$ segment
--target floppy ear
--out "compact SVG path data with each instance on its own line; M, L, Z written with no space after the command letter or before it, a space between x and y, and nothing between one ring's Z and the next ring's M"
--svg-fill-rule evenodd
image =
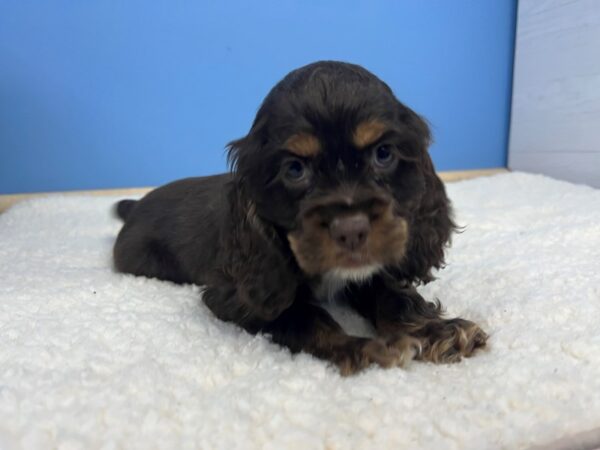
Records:
M298 279L295 263L291 254L275 228L256 214L256 206L253 200L252 190L260 187L253 186L256 176L255 170L262 170L260 163L260 149L251 146L256 144L250 136L233 142L229 146L229 157L234 169L233 181L227 187L227 199L229 206L228 218L221 224L222 228L219 254L217 264L217 269L213 272L203 296L205 302L217 317L223 320L232 321L252 332L257 331L266 323L275 319L295 301Z
M253 188L252 184L257 185L261 177L266 175L264 172L266 169L261 157L264 157L262 150L267 142L267 125L263 115L259 111L248 134L242 138L232 141L227 144L227 161L230 169L233 174L235 183L245 186L247 190Z
M444 184L435 172L428 150L431 139L429 128L424 120L415 113L412 113L411 118L407 121L410 128L418 134L421 142L421 147L419 168L424 179L425 189L419 205L416 209L410 225L410 237L405 266L406 276L412 281L427 283L435 278L431 274L432 267L438 269L444 265L444 251L456 226L453 221L451 204L446 194Z

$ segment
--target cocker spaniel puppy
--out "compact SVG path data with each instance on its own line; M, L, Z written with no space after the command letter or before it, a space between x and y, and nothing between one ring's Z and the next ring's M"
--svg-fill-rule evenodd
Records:
M303 351L336 364L344 375L354 373L374 363L384 367L400 366L412 359L436 362L456 362L485 345L487 336L475 323L459 318L443 319L440 304L423 300L414 287L432 280L431 269L443 266L444 250L454 228L450 203L426 149L431 141L428 126L417 114L397 100L388 85L360 66L338 62L317 62L291 72L273 88L261 105L248 135L228 145L231 173L177 181L154 190L139 201L125 200L117 204L117 213L125 222L114 247L114 262L118 271L182 283L204 285L203 300L218 318L235 323L252 333L262 332L293 352ZM341 299L372 323L378 337L370 338L348 335L322 305L334 298Z

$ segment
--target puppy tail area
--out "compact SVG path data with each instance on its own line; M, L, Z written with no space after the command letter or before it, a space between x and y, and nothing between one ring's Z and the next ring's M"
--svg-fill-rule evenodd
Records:
M113 208L113 212L116 216L124 221L126 221L133 208L138 202L137 200L125 199L127 200L122 200L115 204Z

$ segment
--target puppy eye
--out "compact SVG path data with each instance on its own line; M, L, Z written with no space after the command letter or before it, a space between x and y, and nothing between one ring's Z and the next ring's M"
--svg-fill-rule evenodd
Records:
M293 183L298 183L306 179L308 175L308 171L304 162L299 159L292 159L287 161L284 165L284 175L287 180Z
M373 156L373 163L376 168L382 169L386 169L390 167L395 161L395 155L390 145L379 145L375 150Z

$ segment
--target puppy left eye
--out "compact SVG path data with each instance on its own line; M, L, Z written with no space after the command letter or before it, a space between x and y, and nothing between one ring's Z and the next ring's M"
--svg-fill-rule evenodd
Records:
M308 176L308 169L303 161L299 159L293 158L285 162L283 166L283 175L287 181L295 184L303 182Z
M373 154L373 163L376 168L382 169L386 169L392 166L396 159L396 157L391 146L392 145L379 145L375 150Z

